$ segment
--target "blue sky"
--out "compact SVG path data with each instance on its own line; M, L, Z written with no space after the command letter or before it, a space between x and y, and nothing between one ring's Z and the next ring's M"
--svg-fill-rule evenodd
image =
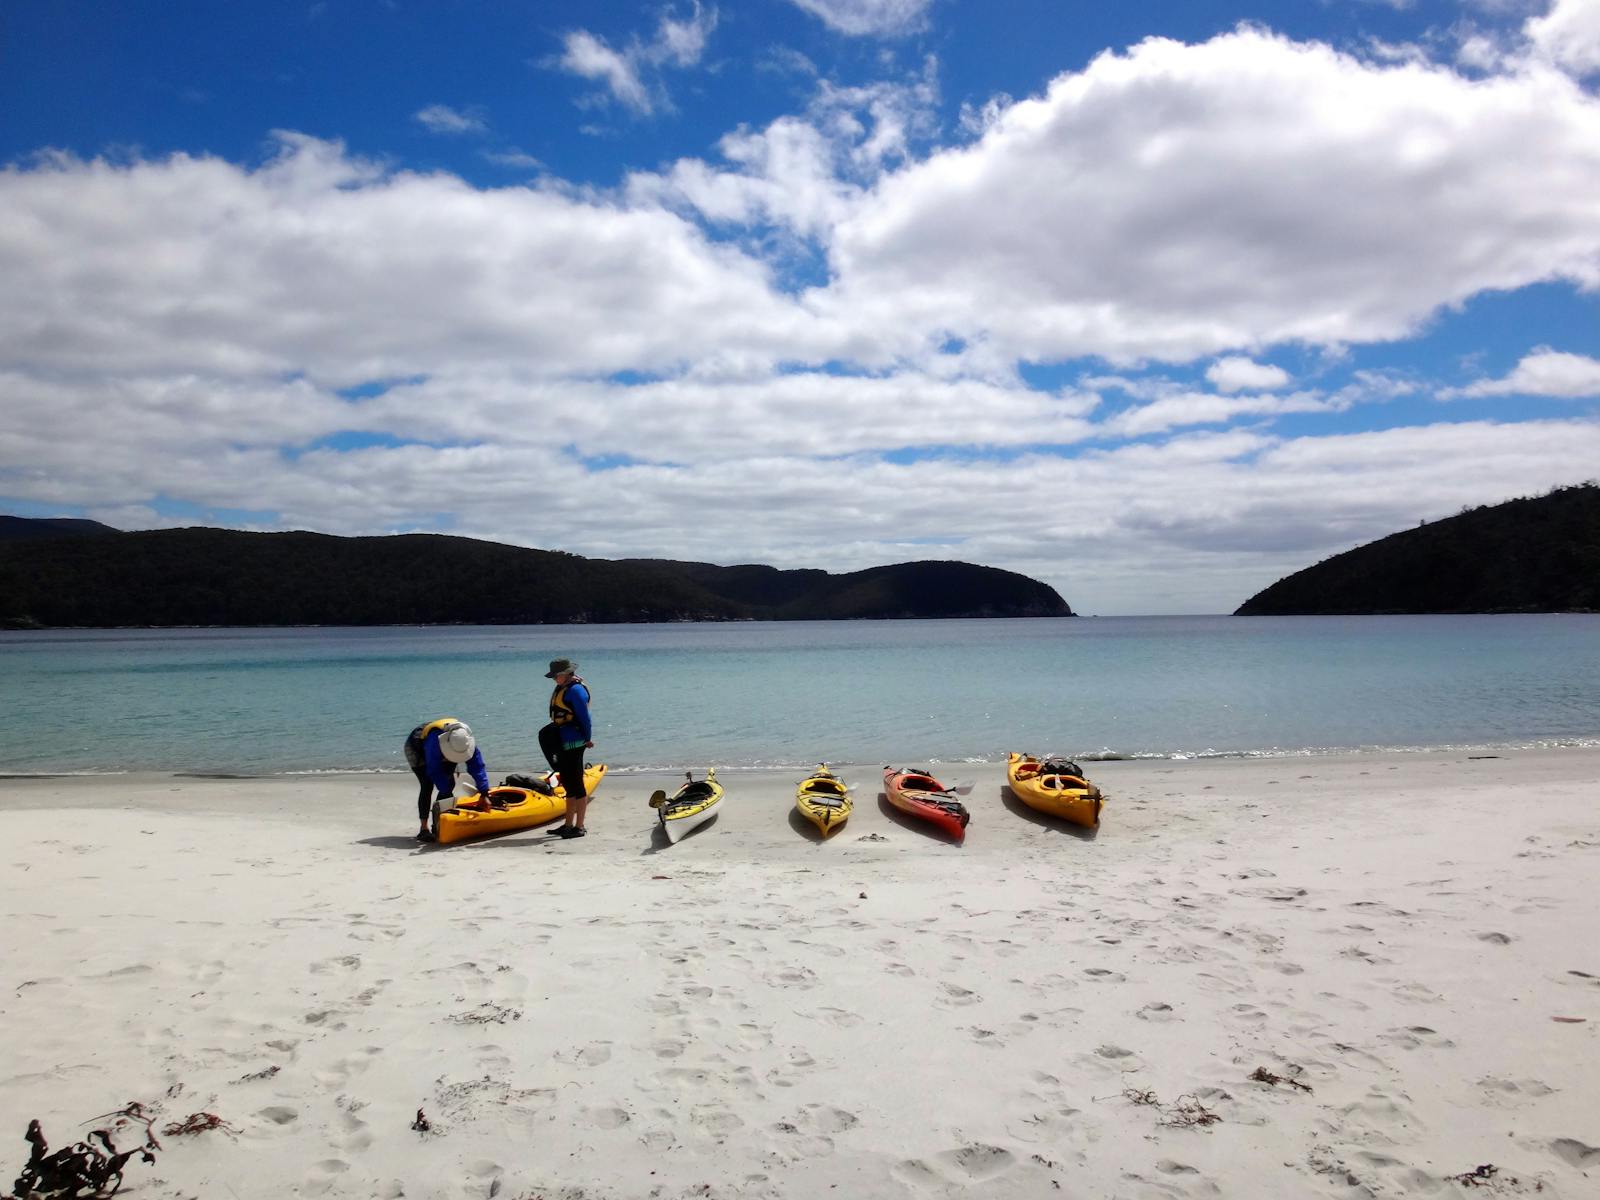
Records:
M764 0L740 5L358 1L223 5L167 2L9 4L0 24L0 511L93 516L126 528L195 523L356 533L435 529L604 557L659 556L843 569L920 557L960 557L1047 578L1082 612L1226 611L1285 572L1420 520L1600 474L1600 0L1349 0L1121 5L940 0Z

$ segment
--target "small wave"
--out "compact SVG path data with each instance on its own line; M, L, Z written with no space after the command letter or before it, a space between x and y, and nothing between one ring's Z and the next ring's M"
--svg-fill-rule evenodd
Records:
M357 775L410 774L409 768L385 767L312 768L276 771L270 774L293 776Z
M60 778L88 778L104 776L108 777L123 776L133 773L125 769L81 769L77 770L49 771L16 771L0 773L0 779L9 780L45 779Z

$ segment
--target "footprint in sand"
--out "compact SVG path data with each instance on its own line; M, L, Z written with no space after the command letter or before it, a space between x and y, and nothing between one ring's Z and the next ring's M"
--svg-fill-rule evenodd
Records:
M1092 967L1084 969L1083 973L1096 982L1102 982L1119 983L1126 982L1126 977L1120 973L1104 968Z
M1004 1174L1016 1165L1016 1156L1006 1149L988 1144L971 1144L936 1155L935 1160L956 1178L975 1183L986 1182Z
M951 983L942 983L940 987L941 995L934 1001L944 1007L962 1007L981 1002L982 997L972 990Z
M624 1109L613 1106L590 1108L587 1115L591 1124L600 1129L613 1130L628 1124L631 1119L630 1114Z
M1382 1040L1390 1042L1408 1050L1426 1047L1440 1049L1452 1048L1454 1044L1451 1040L1439 1034L1430 1027L1416 1025L1408 1027L1392 1029L1378 1035Z
M353 1113L348 1111L341 1114L340 1121L343 1131L339 1144L341 1149L358 1153L370 1147L373 1139L367 1127L367 1123Z
M305 1195L324 1195L333 1188L341 1175L350 1171L350 1164L342 1159L330 1158L315 1163L301 1188Z
M1096 1049L1094 1053L1099 1057L1106 1059L1115 1060L1132 1057L1134 1052L1112 1044L1103 1044Z
M591 1067L600 1065L610 1060L612 1053L609 1042L596 1042L588 1045L577 1053L575 1061L582 1065Z
M1592 1168L1600 1167L1600 1147L1590 1146L1576 1139L1568 1138L1560 1138L1552 1141L1549 1146L1556 1156L1569 1165L1586 1171Z
M359 955L349 954L316 961L310 964L310 971L315 974L323 974L341 970L346 971L351 971L359 969L362 961Z
M690 1119L693 1124L704 1132L716 1138L725 1138L744 1126L745 1122L735 1112L715 1106L697 1106L691 1111Z
M802 966L789 966L770 973L766 976L767 982L773 986L783 988L811 989L818 986L819 981L815 973Z
M292 1123L298 1119L299 1114L296 1109L284 1106L269 1106L258 1111L256 1116L277 1126L284 1126Z
M1175 1019L1175 1014L1172 1006L1161 1002L1154 1002L1144 1006L1135 1013L1136 1017L1143 1020L1154 1022L1163 1022Z

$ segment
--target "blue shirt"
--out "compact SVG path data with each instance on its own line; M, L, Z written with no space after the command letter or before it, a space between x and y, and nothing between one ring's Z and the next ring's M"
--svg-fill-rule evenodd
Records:
M441 796L450 796L454 790L457 765L444 757L439 747L439 730L432 730L424 738L423 747L425 763L428 774ZM480 794L487 793L490 787L481 751L475 747L473 753L463 765L474 780Z
M566 690L564 698L573 713L573 720L560 726L563 748L580 747L592 740L592 724L588 706L590 695L585 685L575 680Z

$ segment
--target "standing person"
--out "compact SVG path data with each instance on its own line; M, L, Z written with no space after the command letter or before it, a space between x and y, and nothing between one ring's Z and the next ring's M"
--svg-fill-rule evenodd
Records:
M576 664L567 659L557 659L550 662L546 678L556 681L549 705L550 722L539 731L539 746L558 777L568 799L564 823L555 833L565 838L586 836L586 813L588 801L584 780L584 751L593 746L591 717L589 712L590 692L575 670Z
M420 827L416 837L418 841L430 842L437 839L430 828L431 794L436 787L441 801L449 801L453 798L456 774L463 768L469 773L481 794L487 794L490 787L483 758L469 727L455 718L446 716L419 726L408 734L403 747L404 758L419 782L418 811Z

